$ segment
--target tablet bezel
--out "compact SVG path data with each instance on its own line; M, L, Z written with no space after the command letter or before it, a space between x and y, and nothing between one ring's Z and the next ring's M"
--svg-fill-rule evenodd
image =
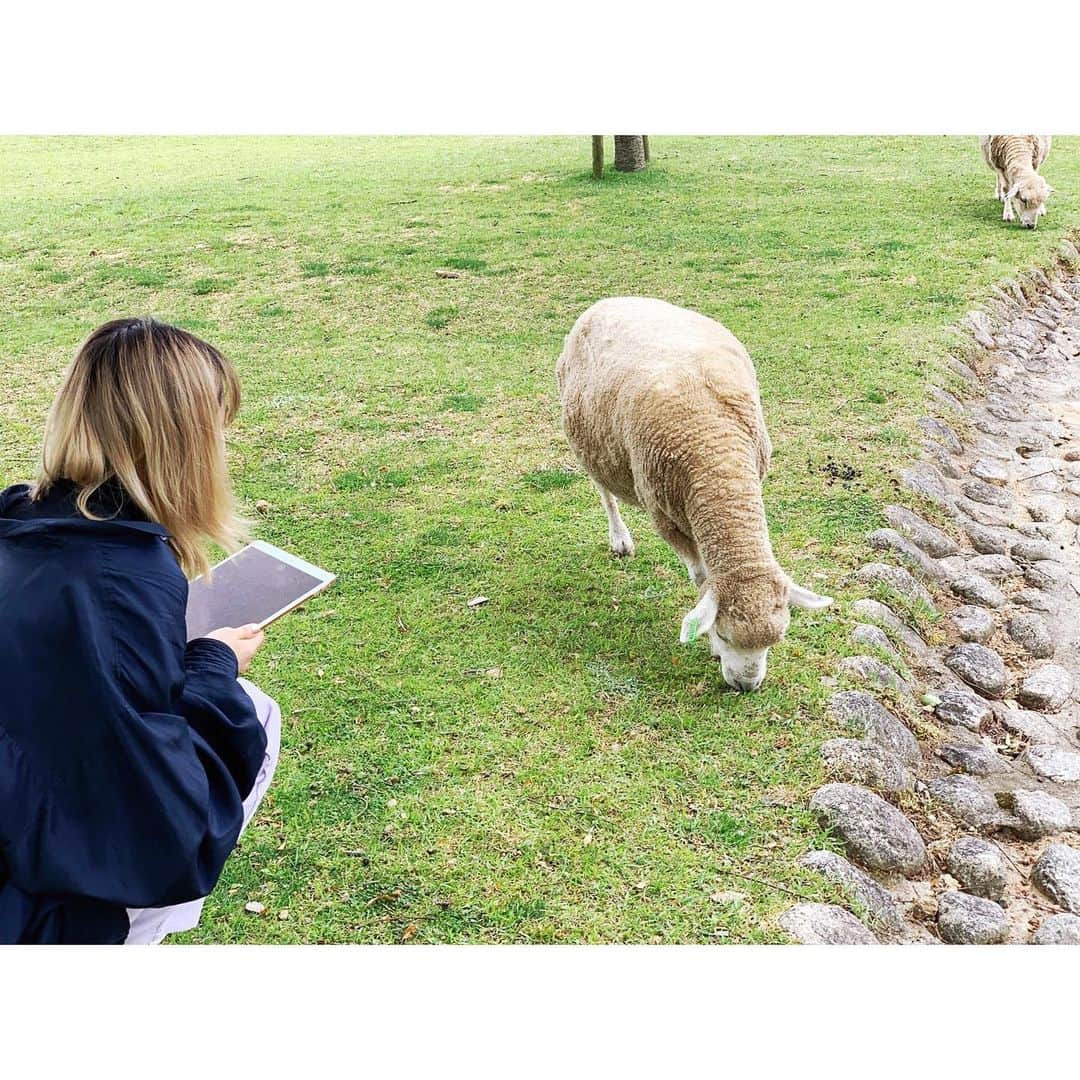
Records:
M259 540L253 540L242 548L211 568L210 580L212 588L212 575L217 569L241 555L250 548L254 548L308 575L317 579L317 584L300 596L255 625L262 630L315 596L323 592L336 580L337 576L269 543ZM206 575L199 575L190 584L203 580Z

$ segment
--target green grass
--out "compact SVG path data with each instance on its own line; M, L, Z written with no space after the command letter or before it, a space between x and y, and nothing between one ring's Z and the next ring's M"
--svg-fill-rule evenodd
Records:
M821 775L823 678L847 651L846 578L893 487L893 466L913 453L924 390L954 322L995 281L1047 256L1079 217L1080 139L1058 139L1044 173L1059 192L1036 233L1004 225L974 138L663 138L649 172L590 181L588 139L0 139L0 333L5 392L0 398L0 475L13 482L31 473L45 410L77 341L108 317L147 312L185 325L220 346L240 368L246 399L229 444L237 491L263 537L339 572L334 590L273 628L252 674L284 706L285 746L274 785L190 941L641 942L771 941L789 890L817 899L829 893L794 864L806 847L827 843L805 806ZM679 648L678 623L694 599L681 565L634 510L627 515L639 552L623 563L607 555L604 515L561 436L552 370L565 332L591 301L613 294L653 294L721 318L755 357L776 454L765 494L776 550L796 579L842 598L837 610L796 615L759 694L727 693L705 647ZM249 899L267 905L262 918L243 912Z

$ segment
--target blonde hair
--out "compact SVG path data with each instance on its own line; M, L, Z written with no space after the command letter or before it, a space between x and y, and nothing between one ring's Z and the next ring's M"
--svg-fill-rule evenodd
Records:
M78 486L77 507L85 517L95 519L89 508L90 499L101 486L115 480L146 517L166 528L181 567L190 578L209 569L204 543L211 539L227 550L235 550L245 538L245 527L235 513L225 457L224 430L239 411L240 391L235 370L216 349L186 331L147 318L114 320L100 327L81 346L49 411L34 498L40 498L55 482L66 479Z

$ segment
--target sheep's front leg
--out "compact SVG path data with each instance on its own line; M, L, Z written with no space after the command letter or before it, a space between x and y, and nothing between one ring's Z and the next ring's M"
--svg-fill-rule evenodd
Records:
M1005 195L1008 189L1007 179L1002 171L996 170L997 178L995 196L996 200L1004 203Z
M598 483L594 481L608 520L609 541L610 549L613 553L619 556L632 556L635 549L631 534L621 516L615 496Z
M663 539L671 546L685 566L692 582L698 589L707 579L707 571L696 545L692 539L688 537L665 515L655 510L652 515L657 530Z
M1011 199L1006 192L1003 202L1004 202L1004 208L1002 218L1003 221L1008 222L1012 222L1015 218L1014 212Z

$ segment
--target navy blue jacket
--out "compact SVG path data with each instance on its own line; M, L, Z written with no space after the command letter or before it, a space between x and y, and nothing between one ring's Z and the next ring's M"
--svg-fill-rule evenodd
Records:
M24 484L0 492L0 943L121 943L128 932L127 907L158 907L194 899L211 892L242 828L242 800L251 791L265 754L266 737L249 697L237 681L236 656L226 644L205 638L186 644L187 584L161 526L145 519L116 487L103 490L92 510L116 515L105 522L86 519L75 508L73 484L56 484L43 500L32 502Z

